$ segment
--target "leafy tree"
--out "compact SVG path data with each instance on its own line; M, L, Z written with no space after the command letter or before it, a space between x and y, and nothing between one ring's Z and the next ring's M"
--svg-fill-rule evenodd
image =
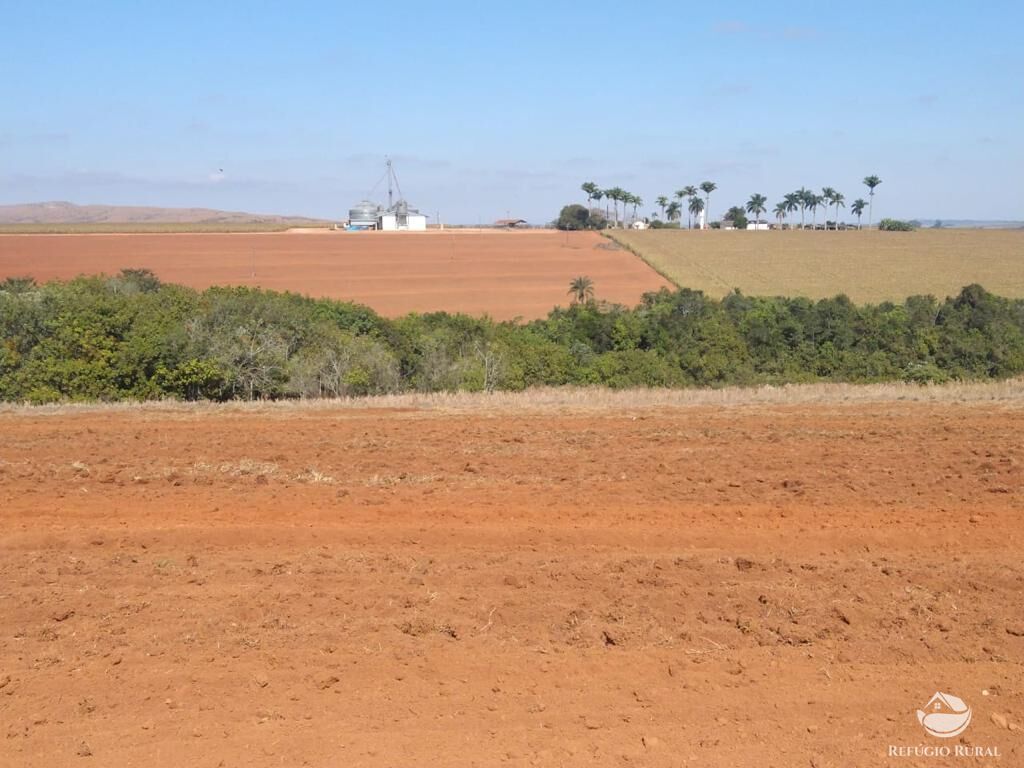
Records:
M728 223L737 229L746 229L748 221L746 217L744 208L741 206L731 206L723 217L723 223Z
M666 208L666 216L668 221L678 221L681 217L681 206L679 201L671 201Z
M555 224L556 228L560 230L571 231L590 229L590 213L588 209L581 205L577 204L571 204L563 207Z
M880 231L901 232L905 232L912 231L917 228L913 222L898 220L890 218L883 218L880 223L878 228Z
M24 277L9 277L0 282L0 292L12 294L20 294L29 292L34 290L38 287L34 278L29 275Z

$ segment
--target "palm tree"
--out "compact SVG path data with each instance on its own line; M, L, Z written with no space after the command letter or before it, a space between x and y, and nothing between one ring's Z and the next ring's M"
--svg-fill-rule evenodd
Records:
M817 207L822 204L823 198L810 191L807 198L807 206L812 210L812 229L816 229L816 213Z
M785 194L781 204L784 205L787 215L796 211L799 207L799 196L797 192Z
M773 212L776 217L779 224L779 229L782 230L783 222L789 210L785 201L776 204Z
M830 198L830 202L835 208L835 226L837 232L839 228L839 207L845 207L845 196L837 191L833 190Z
M568 293L573 297L573 303L585 303L594 299L594 288L593 281L588 277L584 276L580 276L571 281Z
M599 205L600 202L605 195L604 191L598 187L593 193L593 200ZM607 221L607 205L606 208L606 214L605 218Z
M674 221L680 217L682 208L678 201L673 201L666 207L666 216L669 221Z
M814 194L807 189L802 187L794 193L792 193L796 202L799 207L801 215L801 230L805 229L805 211L810 201L810 197Z
M690 200L688 206L688 211L691 216L699 216L701 212L705 209L705 204L703 199L695 195Z
M825 228L828 229L827 216L827 212L828 206L832 204L833 198L836 193L834 189L830 187L823 187L822 189L821 200L826 204L825 213Z
M706 204L705 208L709 215L710 213L710 194L717 189L717 185L713 182L709 181L705 181L700 184L700 189L706 194Z
M613 212L613 218L614 226L618 227L619 220L617 203L623 199L624 190L618 187L614 187L605 191L605 196L612 200Z
M656 203L659 207L661 211L662 218L665 218L666 214L666 209L668 205L669 201L666 196L663 195L656 198Z
M857 216L858 222L858 230L861 229L861 217L864 210L868 207L868 203L862 199L859 198L853 202L850 210Z
M873 208L873 199L875 192L875 188L883 182L877 175L871 175L864 178L863 182L869 189L869 230L872 224Z
M635 195L630 194L630 201L633 206L633 219L634 223L637 219L637 208L643 204L642 197Z
M586 182L581 185L581 190L587 194L588 211L590 210L592 202L596 193L600 191L599 187L593 182Z
M678 190L674 194L675 198L682 204L682 201L693 197L696 193L696 188L691 185ZM691 221L688 214L688 229L691 229Z
M755 229L756 231L759 216L766 211L767 197L761 194L753 194L750 198L745 207L747 212L754 214L755 224Z
M607 189L602 191L602 195L606 201L606 220L610 222L611 218L610 213L608 205L608 201L613 200L613 189Z
M622 214L620 227L625 228L626 209L631 197L630 193L623 189L616 187L617 193L617 200L622 206Z

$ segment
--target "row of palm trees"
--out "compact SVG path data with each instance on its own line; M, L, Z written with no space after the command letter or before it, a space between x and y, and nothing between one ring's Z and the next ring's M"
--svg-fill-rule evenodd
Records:
M603 189L593 182L582 183L581 189L587 194L588 210L592 208L594 202L599 203L603 198L606 202L606 219L611 220L611 213L607 203L611 202L614 208L614 226L620 226L618 203L622 202L622 226L625 224L627 205L633 205L633 221L637 216L637 208L643 204L642 198L619 187L614 187L607 189Z
M820 195L805 187L785 195L772 211L781 226L788 215L799 210L801 218L800 229L805 228L806 211L810 209L812 216L812 229L817 227L816 217L818 208L824 208L825 227L828 228L827 215L829 207L835 207L834 225L838 230L839 222L839 207L846 207L845 196L831 187L823 187ZM850 211L857 216L859 230L863 213L866 208L869 213L869 228L872 222L872 211L875 188L882 183L878 176L872 175L864 178L863 182L869 189L869 202L859 198L851 204ZM766 211L767 199L764 195L756 194L751 196L745 207L746 211L754 215L755 219Z
M717 188L716 182L704 181L698 186L688 185L674 193L674 201L665 196L657 197L656 202L662 210L662 216L671 221L677 221L681 219L684 202L688 217L688 228L692 228L694 217L698 220L702 212L710 209L710 196ZM705 196L704 200L699 196L702 191Z
M800 229L806 228L806 211L811 210L813 229L817 226L816 216L819 208L824 209L825 226L828 227L827 216L829 208L835 207L835 226L838 230L839 208L846 207L845 196L831 187L823 187L820 194L803 187L785 196L772 211L781 226L790 214L800 211ZM687 213L687 227L691 229L695 218L699 221L701 212L710 211L710 195L718 188L714 182L705 181L697 186L690 185L676 191L673 199L663 195L654 200L661 211L662 217L669 221L680 221L684 207ZM587 194L588 208L596 201L603 199L614 203L614 225L619 227L618 203L623 202L623 226L625 222L626 206L632 203L634 221L638 206L643 204L642 199L618 187L602 189L592 182L586 182L580 188ZM869 228L872 223L873 199L876 187L883 182L876 174L864 177L863 184L869 188L869 200L857 199L851 204L850 211L857 216L859 230L863 213L866 208L869 214ZM746 203L745 210L754 216L755 222L767 209L767 197L761 194L753 194ZM610 219L606 201L606 218Z

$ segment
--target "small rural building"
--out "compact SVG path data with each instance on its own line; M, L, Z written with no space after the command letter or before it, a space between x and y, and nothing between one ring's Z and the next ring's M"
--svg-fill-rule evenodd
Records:
M427 231L427 216L410 207L406 201L400 200L390 209L379 214L377 222L377 228L383 231Z
M746 228L749 231L768 231L770 228L769 222L762 220L757 221L748 221Z
M492 225L496 228L503 228L512 229L527 227L527 221L523 219L499 219Z

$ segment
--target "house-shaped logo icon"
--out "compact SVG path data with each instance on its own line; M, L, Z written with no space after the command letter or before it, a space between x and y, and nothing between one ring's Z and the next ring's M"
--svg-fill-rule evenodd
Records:
M961 699L948 693L936 692L923 709L917 710L917 717L920 723L930 735L941 738L950 738L958 735L964 731L970 723L972 715L972 709Z

